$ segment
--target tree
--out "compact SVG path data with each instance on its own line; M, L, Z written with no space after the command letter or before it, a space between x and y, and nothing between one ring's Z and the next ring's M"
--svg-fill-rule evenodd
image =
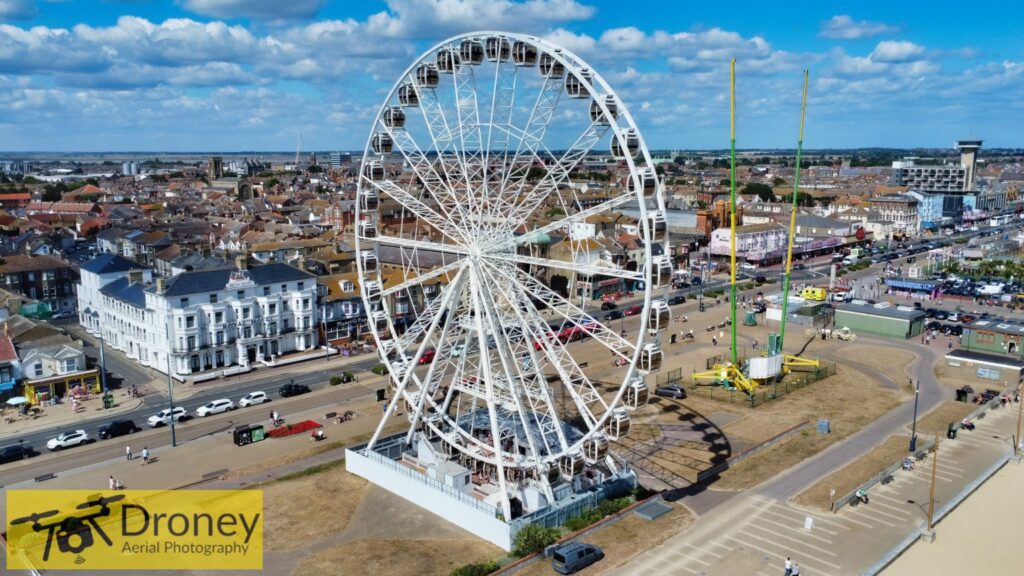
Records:
M775 177L772 182L774 186L781 186L786 184L786 182L783 178L779 177Z
M771 202L776 202L777 199L772 188L766 184L758 183L750 183L743 188L740 194L747 195L757 195L762 201Z
M271 178L267 180L266 180L264 184L264 189L269 189L273 188L279 184L279 180L276 178Z
M815 205L815 201L813 197L808 193L801 191L797 193L797 205L807 207L812 207Z
M655 167L655 171L658 176L662 176L665 174L665 170L663 166L659 164Z
M728 186L731 184L731 180L727 178L725 179L721 179L719 182L720 185L724 186Z
M559 535L559 530L555 528L549 528L536 524L529 524L520 530L516 536L512 553L514 556L521 557L540 552L557 540Z
M681 165L686 163L686 158L683 156L677 156L673 159L673 163Z
M324 171L323 167L322 167L318 165L312 165L308 167L307 171L310 173L320 173Z

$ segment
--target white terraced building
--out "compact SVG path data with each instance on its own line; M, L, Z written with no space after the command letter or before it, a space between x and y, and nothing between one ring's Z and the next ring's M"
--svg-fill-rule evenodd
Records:
M121 350L130 358L164 373L168 372L168 357L173 375L179 378L234 366L245 368L256 362L272 364L282 355L318 347L317 277L289 265L278 263L248 268L241 261L236 268L181 273L168 279L152 278L151 271L139 269L138 265L117 255L105 254L82 266L79 293L80 322L91 334L102 336L108 346Z

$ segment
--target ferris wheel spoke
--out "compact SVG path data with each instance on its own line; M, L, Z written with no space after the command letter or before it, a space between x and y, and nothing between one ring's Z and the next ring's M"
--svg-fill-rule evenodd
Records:
M636 350L636 346L599 321L583 309L518 268L512 270L496 267L492 267L504 277L502 281L512 283L517 286L525 293L546 304L559 315L570 324L569 328L579 328L605 347L615 356L628 361Z
M512 216L512 220L518 225L526 222L533 213L539 208L552 192L556 192L559 184L567 182L570 174L592 149L597 142L601 140L610 127L606 124L592 122L586 130L578 137L574 143L548 170L544 176L525 196L518 204Z
M513 239L514 244L524 244L530 237L542 234L546 234L564 229L576 222L581 222L592 216L607 213L619 207L636 201L636 195L626 193L620 195L589 208L568 214L545 225L531 230L528 234L521 235Z
M453 241L458 242L466 239L461 230L451 224L451 221L438 213L403 188L389 180L377 182L365 177L362 179L369 183L380 192L390 197L401 205L403 209L407 210L419 220L425 222Z
M416 249L434 252L444 254L456 254L463 256L470 254L470 250L462 246L408 238L404 238L382 235L378 235L374 240L380 244L395 246L411 249Z
M383 122L378 122L391 137L395 147L403 157L434 202L439 206L445 217L451 220L456 212L461 212L462 203L452 188L438 172L435 162L424 153L409 133L404 129L391 128Z
M412 345L422 334L424 343L432 336L432 332L426 330L432 323L436 317L445 316L451 312L453 304L458 302L464 281L462 279L467 268L463 267L456 274L455 281L447 286L440 295L430 300L424 308L416 314L416 319L397 340L397 348L401 351ZM454 295L449 297L451 291L455 291Z
M583 276L606 276L641 282L645 281L645 274L641 271L633 271L587 263L560 260L515 254L509 254L494 252L488 252L487 257L491 259L518 264L526 264L551 269L567 270Z
M426 273L414 275L399 283L383 289L382 293L382 297L386 297L390 295L408 290L413 287L417 286L443 276L450 276L451 272L465 267L466 262L463 258L447 264L433 269Z
M529 119L526 125L518 139L519 143L515 154L511 162L506 168L502 181L502 191L508 190L507 194L509 199L513 203L524 186L525 178L538 154L563 90L563 82L561 78L546 77L542 84ZM519 162L524 152L529 156L528 162Z
M443 173L448 185L452 200L455 205L463 204L469 214L474 214L473 206L475 202L463 169L462 151L455 145L457 139L461 137L461 131L457 126L455 130L449 126L442 106L437 97L436 89L416 86L424 119L437 159L436 164L440 165L439 175ZM455 190L464 183L466 184L466 193L460 196ZM464 220L468 225L471 220Z

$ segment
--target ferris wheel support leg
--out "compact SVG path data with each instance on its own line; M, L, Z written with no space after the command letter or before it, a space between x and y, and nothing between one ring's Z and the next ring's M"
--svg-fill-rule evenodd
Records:
M395 391L387 405L384 415L367 445L367 450L371 450L375 445L387 422L392 417L408 383L414 376L416 364L426 348L429 338L425 337L408 366L400 381L395 387ZM443 314L436 314L427 332L428 335L434 331ZM464 269L458 273L456 280L453 284L453 288L461 286ZM450 304L452 296L459 290L452 289L444 296ZM421 384L421 390L425 387Z
M485 382L486 402L489 416L490 430L493 443L495 462L500 490L502 498L502 508L505 522L511 522L511 507L502 453L500 429L497 420L497 405L493 378L488 362L481 362L480 367ZM478 310L483 310L480 294L481 282L476 270L470 269L470 293L477 300L475 304ZM481 313L474 316L478 334L481 339L481 356L487 350Z

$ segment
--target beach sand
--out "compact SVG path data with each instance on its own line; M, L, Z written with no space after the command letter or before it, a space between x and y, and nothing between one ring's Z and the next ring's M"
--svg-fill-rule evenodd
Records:
M885 576L937 576L973 574L983 574L989 576L1018 576L1024 573L1024 567L1019 542L1024 515L1024 500L1019 491L1024 484L1024 463L1018 464L1011 461L963 502L936 527L936 537L933 543L918 541L881 574Z

